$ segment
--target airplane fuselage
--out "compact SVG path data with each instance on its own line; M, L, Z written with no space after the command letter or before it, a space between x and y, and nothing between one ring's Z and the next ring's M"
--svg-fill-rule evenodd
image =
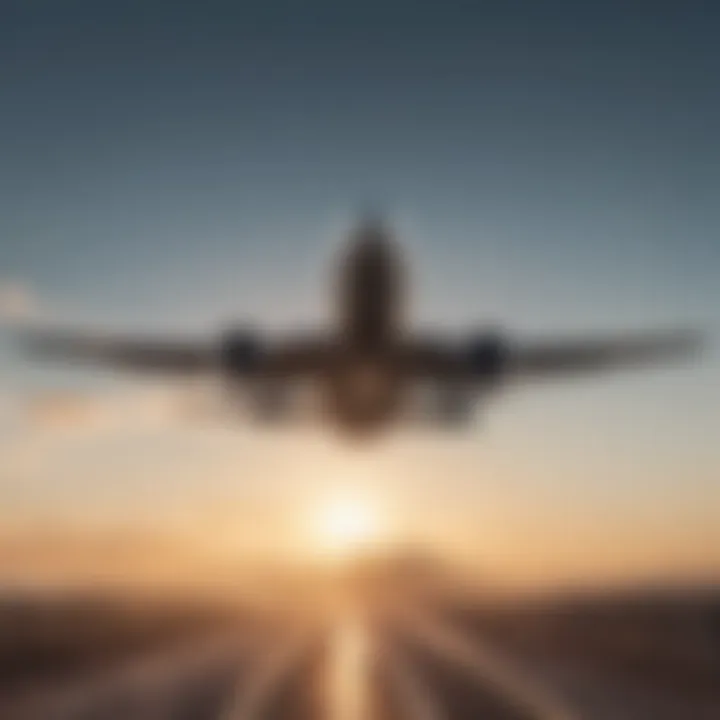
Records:
M389 234L381 228L368 227L362 230L356 235L341 272L339 304L342 310L340 329L342 340L357 352L370 353L384 350L390 345L400 328L401 274L398 253Z
M325 381L325 399L334 420L346 429L358 432L366 432L380 427L392 419L400 408L403 391L399 338L402 330L402 300L403 284L401 260L391 235L381 226L369 225L361 228L354 234L349 251L340 269L338 306L340 310L337 331L338 341L333 353L330 371Z

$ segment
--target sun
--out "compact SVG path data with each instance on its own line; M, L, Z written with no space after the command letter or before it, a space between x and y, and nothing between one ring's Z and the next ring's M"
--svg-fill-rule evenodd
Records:
M319 505L314 522L319 549L324 554L345 557L359 554L381 540L383 532L380 514L377 508L373 506L367 498L351 494L331 496Z

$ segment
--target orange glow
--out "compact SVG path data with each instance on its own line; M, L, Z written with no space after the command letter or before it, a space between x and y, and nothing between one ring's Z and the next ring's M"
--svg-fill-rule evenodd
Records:
M383 540L386 530L378 508L367 498L357 494L347 494L333 495L320 503L315 512L313 519L313 531L318 549L322 554L337 558L357 555Z

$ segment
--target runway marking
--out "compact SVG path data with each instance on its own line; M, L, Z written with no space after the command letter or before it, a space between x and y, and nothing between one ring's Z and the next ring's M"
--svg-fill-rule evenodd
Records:
M372 659L372 641L367 626L357 618L353 618L336 626L331 632L329 651L325 660L327 717L331 720L368 720L369 683L370 666Z
M267 703L272 697L274 691L299 663L317 638L317 632L302 632L280 643L278 647L269 650L248 679L240 678L232 689L230 699L218 716L218 720L259 720Z
M412 720L448 720L446 714L441 710L436 697L423 681L413 663L405 653L396 648L384 647L381 654L383 669L387 674L394 687L403 707L403 715Z
M541 720L578 720L578 716L565 701L531 678L507 658L501 656L498 651L476 641L470 642L444 621L403 608L398 614L400 623L407 632L448 659L466 668L492 687L518 709L528 711Z

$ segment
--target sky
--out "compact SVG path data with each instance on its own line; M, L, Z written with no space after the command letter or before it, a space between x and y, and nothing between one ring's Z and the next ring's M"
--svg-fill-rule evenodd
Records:
M720 13L707 3L447 2L86 2L4 2L0 27L0 299L49 318L120 329L212 334L232 321L278 330L324 322L329 314L331 253L358 207L383 207L410 251L414 323L476 332L489 324L532 335L689 325L707 330L711 345L701 364L521 389L481 407L476 426L455 439L402 433L359 455L325 437L266 437L248 428L168 422L165 394L153 385L29 365L0 337L0 531L42 533L53 527L147 529L178 528L200 541L253 550L295 545L323 497L345 491L370 495L394 539L450 546L493 575L538 580L720 574L720 365L712 341L720 326L720 206L716 198L720 182ZM56 394L81 389L98 394L91 413L70 412ZM40 397L42 412L26 412Z

